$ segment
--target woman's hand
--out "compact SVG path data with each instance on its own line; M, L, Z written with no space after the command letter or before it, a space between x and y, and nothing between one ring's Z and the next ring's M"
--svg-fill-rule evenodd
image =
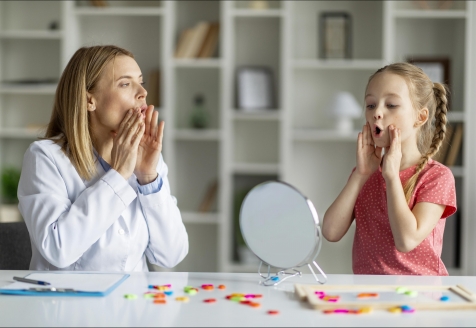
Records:
M372 137L370 127L368 122L367 124L363 126L363 131L359 134L358 138L357 155L357 163L356 172L363 176L369 176L373 173L378 169L381 162L382 156L382 147L376 147Z
M158 112L154 110L154 106L149 105L146 111L145 124L145 131L140 141L138 151L137 161L134 172L141 185L147 184L153 181L157 178L157 167L162 149L162 145L164 126L164 121L158 123Z
M390 138L390 146L385 149L385 155L383 161L382 170L382 174L385 180L388 181L393 178L399 178L399 174L401 161L402 157L401 146L401 130L392 125L388 127Z
M119 129L113 140L113 145L111 153L111 167L124 177L127 181L132 174L136 165L138 153L138 147L145 131L145 127L140 110L134 109L130 109L120 124Z

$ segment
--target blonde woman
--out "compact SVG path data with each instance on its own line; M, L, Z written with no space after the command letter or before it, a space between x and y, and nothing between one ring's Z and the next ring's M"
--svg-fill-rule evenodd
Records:
M57 88L52 116L44 140L34 141L24 155L22 172L18 190L19 208L30 233L32 248L31 270L138 271L148 271L146 256L150 263L165 267L174 267L188 254L188 236L175 198L171 195L167 175L168 169L161 154L164 123L158 123L158 113L153 106L146 103L147 92L144 88L141 70L129 51L115 46L95 46L80 49L73 55L62 75Z

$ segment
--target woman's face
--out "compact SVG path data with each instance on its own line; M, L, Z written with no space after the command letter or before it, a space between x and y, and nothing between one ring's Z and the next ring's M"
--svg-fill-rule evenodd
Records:
M120 55L108 63L101 74L99 80L93 93L88 93L88 109L90 113L91 124L93 132L96 137L113 137L115 136L121 122L130 108L141 108L144 118L147 107L146 100L147 92L142 85L143 83L143 77L140 69L137 63L133 58L124 55Z
M425 122L427 117L427 109L420 110L420 115L417 115L410 98L410 92L407 84L404 78L396 74L387 72L383 72L376 75L370 82L366 91L365 104L366 108L365 112L366 120L370 126L373 139L376 145L380 147L390 147L390 135L389 126L391 125L401 130L401 137L402 143L410 141L416 144L416 137L418 126Z

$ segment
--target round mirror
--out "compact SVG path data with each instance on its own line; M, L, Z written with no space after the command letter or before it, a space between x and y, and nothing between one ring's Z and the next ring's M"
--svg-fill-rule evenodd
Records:
M270 181L255 186L246 196L242 204L240 214L240 226L243 237L250 250L262 261L271 266L285 270L315 263L314 260L320 251L321 237L318 216L313 204L308 199L292 186L281 182Z

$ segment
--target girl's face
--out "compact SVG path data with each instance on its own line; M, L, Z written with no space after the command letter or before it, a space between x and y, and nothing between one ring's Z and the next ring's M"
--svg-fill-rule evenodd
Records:
M416 144L417 130L420 124L418 119L410 97L408 86L404 78L396 74L388 72L383 72L376 75L369 83L366 91L365 102L365 112L366 120L369 124L374 142L376 146L384 148L390 146L390 137L389 126L391 125L401 130L401 140L402 144L409 141ZM427 120L423 117L423 123Z
M93 94L88 93L88 109L90 112L91 123L93 131L97 137L102 136L106 137L115 136L121 122L130 108L141 108L144 118L147 107L146 100L147 92L142 85L143 79L141 71L135 60L128 56L120 55L108 63L102 72Z

